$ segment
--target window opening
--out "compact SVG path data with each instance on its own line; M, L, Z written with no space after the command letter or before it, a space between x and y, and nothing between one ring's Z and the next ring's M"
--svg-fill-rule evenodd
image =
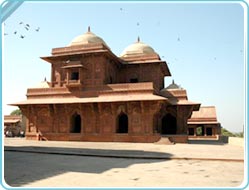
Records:
M193 136L194 134L194 128L188 128L188 135Z
M138 83L138 79L136 78L132 78L131 80L130 78L130 83Z
M79 72L72 72L71 75L71 80L79 80Z
M212 136L212 127L207 127L206 130L206 135L208 136Z

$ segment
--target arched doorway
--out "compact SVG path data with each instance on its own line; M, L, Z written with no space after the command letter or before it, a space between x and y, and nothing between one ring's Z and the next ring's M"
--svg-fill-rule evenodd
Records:
M121 113L117 118L117 128L116 132L119 133L128 133L128 117L125 113Z
M75 113L76 114L73 114L71 118L71 122L70 133L80 133L81 131L81 116L79 114Z
M176 122L176 118L170 114L165 115L162 119L161 135L162 134L176 134L177 130Z

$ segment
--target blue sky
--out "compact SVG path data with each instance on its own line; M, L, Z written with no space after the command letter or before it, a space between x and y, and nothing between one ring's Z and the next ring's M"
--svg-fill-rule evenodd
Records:
M140 36L141 41L150 45L162 58L168 62L172 77L165 78L165 87L173 80L187 90L189 101L201 102L203 106L215 105L218 118L223 127L235 132L242 131L244 123L244 86L245 79L244 58L245 54L244 43L245 39L244 32L244 7L238 3L186 3L179 2L175 3L163 2L118 2L102 3L96 2L92 3L80 2L24 2L5 22L3 40L3 114L8 114L17 107L6 106L10 103L25 100L27 88L34 86L46 78L50 81L50 64L38 58L50 55L52 48L67 46L73 38L87 31L87 27L91 25L91 31L102 38L116 55L120 55L126 47L136 41L137 37ZM30 31L26 30L20 22L30 25ZM21 40L20 35L24 35L26 37ZM34 31L39 27L39 32Z

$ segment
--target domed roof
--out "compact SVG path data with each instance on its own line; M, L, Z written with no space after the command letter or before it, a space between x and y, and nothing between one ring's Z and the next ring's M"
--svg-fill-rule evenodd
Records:
M44 81L43 81L32 87L33 88L50 88L50 84L46 79L45 77Z
M69 45L70 46L79 45L83 45L97 43L101 43L107 46L103 39L96 35L90 31L90 27L88 27L88 32L86 32L86 33L79 36L75 37Z
M177 90L182 89L181 87L174 82L174 80L172 80L172 84L170 84L167 88L166 86L165 90L174 90L179 89Z
M122 57L126 57L130 55L145 54L156 54L156 53L153 48L146 44L140 41L140 40L139 36L137 42L134 42L136 43L129 45L131 46L126 47L120 56Z

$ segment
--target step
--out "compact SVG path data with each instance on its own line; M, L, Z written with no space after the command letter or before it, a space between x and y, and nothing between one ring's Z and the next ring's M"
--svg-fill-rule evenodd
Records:
M175 143L171 141L168 137L162 137L158 140L160 141L155 142L155 144L163 144L170 145L174 145Z

